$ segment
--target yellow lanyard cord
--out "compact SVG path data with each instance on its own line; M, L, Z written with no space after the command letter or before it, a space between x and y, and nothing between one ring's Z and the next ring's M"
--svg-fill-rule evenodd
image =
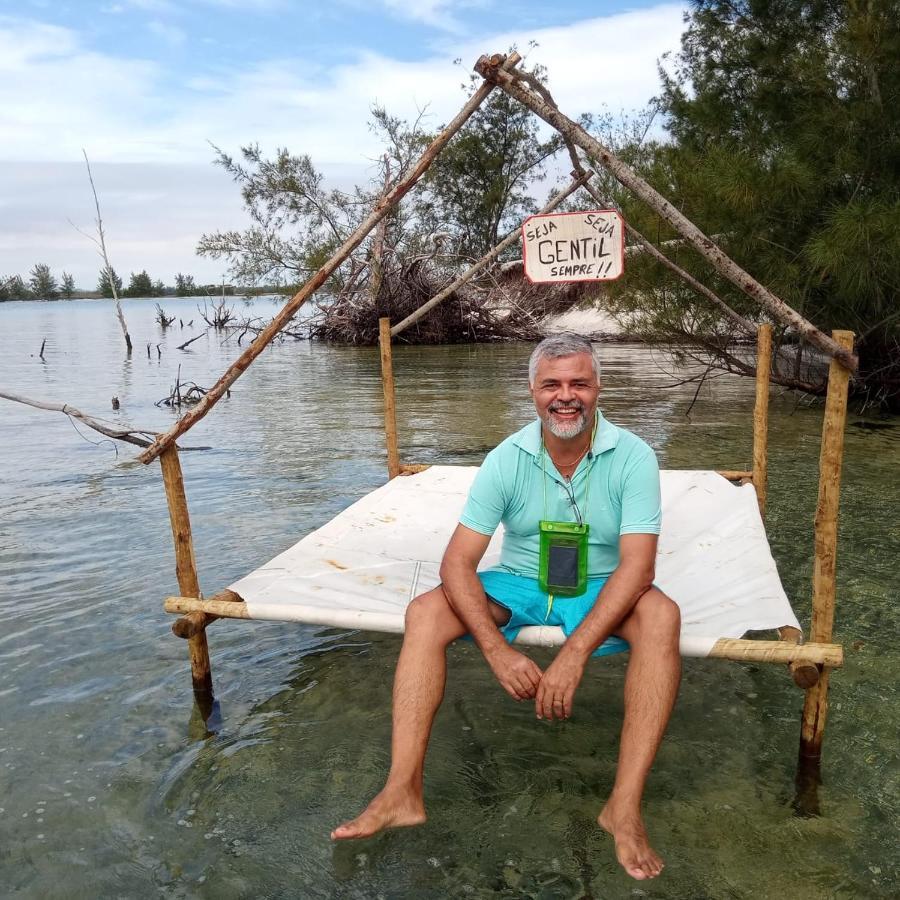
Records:
M541 457L543 500L543 516L546 521L547 515L547 475L545 465L546 450L543 438L543 431L541 431ZM579 526L585 523L577 504L573 487L567 483L565 486L571 503L575 511ZM590 476L594 458L592 455L586 477L586 486L584 502L585 518L588 513L589 495L591 482ZM552 610L554 599L553 594L548 591L548 603L544 621L547 621ZM591 436L588 452L592 451L598 424L598 418L595 413L595 421ZM574 479L575 471L570 478Z

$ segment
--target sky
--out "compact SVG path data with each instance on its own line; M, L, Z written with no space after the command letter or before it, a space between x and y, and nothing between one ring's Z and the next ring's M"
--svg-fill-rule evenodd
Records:
M0 0L0 277L27 273L37 261L74 274L78 287L94 288L101 263L92 242L77 230L93 231L95 214L81 149L89 155L101 204L111 262L123 277L141 269L171 285L176 271L194 274L198 283L217 282L226 275L226 263L196 257L194 249L203 232L248 226L237 187L213 161L213 144L234 155L246 144L308 154L333 188L369 181L380 148L367 123L374 102L411 121L424 110L426 125L436 126L452 118L466 99L461 87L478 56L517 46L529 65L540 63L548 69L549 85L562 111L574 118L580 113L642 109L659 89L658 62L678 50L685 4L619 0L511 0L332 0L303 3L275 0Z

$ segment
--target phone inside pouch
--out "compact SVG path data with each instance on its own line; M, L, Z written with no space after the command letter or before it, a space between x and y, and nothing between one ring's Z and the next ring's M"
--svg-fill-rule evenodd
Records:
M561 596L578 596L586 591L587 571L588 524L580 525L575 523L540 521L540 534L539 585L546 593Z

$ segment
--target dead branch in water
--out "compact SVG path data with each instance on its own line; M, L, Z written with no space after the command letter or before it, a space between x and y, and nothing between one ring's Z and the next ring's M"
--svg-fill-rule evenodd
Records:
M78 420L88 427L107 437L144 448L150 446L157 433L150 429L144 429L106 421L87 414L68 404L49 401L40 401L2 390L0 390L0 398L19 403L38 409L63 413L72 419ZM183 450L201 450L210 449L209 447L179 447Z
M156 322L164 329L168 328L175 320L175 316L168 317L158 303L155 304L156 314Z
M202 387L191 381L185 382L180 381L180 364L176 376L175 384L168 395L155 403L157 407L167 406L174 409L179 409L183 406L191 406L201 401L209 389ZM226 394L230 398L230 389Z
M202 309L198 306L198 310L201 316L208 326L218 329L223 329L231 323L236 317L233 307L226 305L225 299L218 301L211 301L212 310L207 309L207 303L205 300Z
M233 325L229 325L225 328L227 335L223 344L237 333L237 344L240 346L243 339L248 333L253 335L251 343L268 327L271 321L260 317L254 318L248 317ZM309 339L309 323L307 323L307 331L283 328L272 342L283 342L286 336L298 340Z
M93 179L89 161L85 150L83 149L89 179L94 199L97 216L96 220L97 238L87 235L98 246L100 254L104 262L104 271L107 277L116 306L118 320L122 329L126 344L127 352L130 356L132 349L132 341L126 325L115 280L115 274L108 257L105 241L105 237L97 192Z
M204 331L180 345L175 349L181 350L185 350L190 344L203 337L207 334L209 329L205 329Z

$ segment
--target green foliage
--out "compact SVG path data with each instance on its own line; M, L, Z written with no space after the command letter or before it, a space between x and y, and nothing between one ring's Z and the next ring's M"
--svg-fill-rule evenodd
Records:
M537 121L530 111L503 91L495 90L473 115L430 167L424 180L425 194L420 201L420 213L425 211L439 223L439 228L451 234L461 255L479 259L497 245L507 232L519 225L526 216L537 211L538 207L529 190L544 176L546 160L561 146L557 137L543 143L539 138Z
M123 283L121 277L115 272L114 268L104 266L101 270L98 279L97 291L105 298L111 298L115 296L122 297Z
M35 299L19 274L7 277L0 276L0 301L17 301L30 300Z
M152 280L145 269L138 273L131 273L128 287L125 291L125 296L130 297L147 297L154 296L154 289Z
M180 297L189 296L194 296L197 289L192 275L186 275L178 272L175 277L175 295Z
M67 300L71 300L75 290L74 276L64 271L62 277L60 292L63 298Z
M385 173L394 185L407 172L435 136L423 130L421 119L409 123L375 106L370 127L380 138L385 151L371 183L346 192L328 189L310 157L279 149L273 158L265 157L256 144L243 147L238 160L217 149L217 162L239 186L253 225L245 231L221 231L202 236L197 253L229 262L231 275L242 284L300 285L319 268L363 221L385 190ZM427 257L432 268L458 269L461 257L480 258L537 206L529 190L543 176L545 160L559 146L556 141L541 143L532 114L501 91L495 91L441 153L409 198L391 211L386 220L386 243L395 262ZM368 257L371 236L343 269L335 274L326 288L337 294L348 284L361 289L366 279L356 280Z
M343 240L359 216L359 206L352 203L350 196L338 191L323 188L323 178L307 155L293 156L285 149L279 149L273 159L266 158L255 144L242 148L239 162L218 149L216 162L239 184L245 207L254 224L244 232L232 231L216 232L202 236L197 247L198 254L229 261L232 275L240 282L252 284L264 280L278 284L285 280L302 282Z
M900 320L897 300L900 278L900 4L897 0L693 0L674 75L664 76L661 104L673 142L650 145L640 162L646 178L707 233L714 234L741 265L822 329L851 328L859 334L862 376L870 396L893 404L900 396ZM636 257L628 273L654 289L644 295L646 310L633 310L645 326L658 326L695 309L699 301L651 263ZM677 259L740 312L759 315L735 289L716 278L686 250ZM628 219L649 237L667 240L675 236L629 198L620 196Z
M50 273L50 268L47 264L37 263L33 268L29 274L29 286L30 292L35 299L42 300L55 300L58 296L58 286L55 277Z

